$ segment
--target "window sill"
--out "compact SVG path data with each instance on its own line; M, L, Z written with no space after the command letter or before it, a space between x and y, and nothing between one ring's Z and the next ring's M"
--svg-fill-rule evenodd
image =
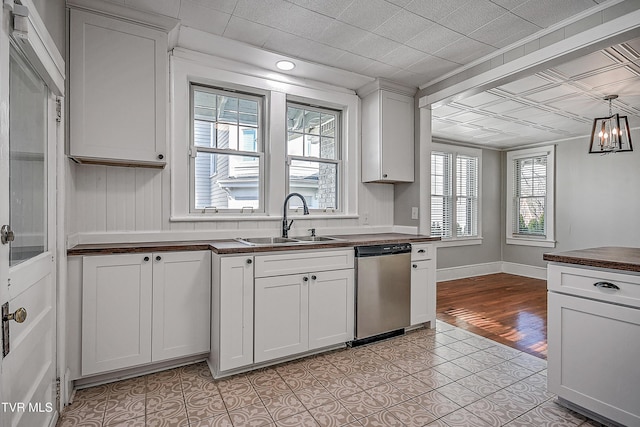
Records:
M438 247L452 247L463 246L482 245L483 237L474 237L472 238L466 238L448 239L444 239L436 243Z
M227 221L280 221L283 219L282 215L275 215L271 216L263 213L257 214L231 214L217 213L217 214L181 216L170 216L170 222L204 222ZM325 219L359 219L358 215L337 214L329 213L311 213L308 215L288 214L288 219L302 220Z
M548 240L531 238L515 237L508 237L506 240L506 244L517 245L554 248L556 244L556 240Z

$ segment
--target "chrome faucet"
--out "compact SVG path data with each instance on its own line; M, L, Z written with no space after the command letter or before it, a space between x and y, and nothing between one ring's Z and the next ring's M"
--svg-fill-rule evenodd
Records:
M291 197L296 196L302 200L303 204L303 215L309 215L309 212L307 204L304 198L301 194L293 192L287 195L284 201L283 210L282 233L283 238L288 238L288 233L294 221L292 220L288 223L287 216L287 206L288 202Z

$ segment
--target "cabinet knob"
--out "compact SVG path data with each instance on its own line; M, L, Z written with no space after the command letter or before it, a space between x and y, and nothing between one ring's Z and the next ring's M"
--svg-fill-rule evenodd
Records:
M164 155L162 154L158 154L157 158L160 160L163 160L164 159Z
M311 278L312 280L316 280L317 278L317 276L316 275L312 275Z
M147 262L151 259L147 256L145 256L143 260L146 262Z
M160 261L162 259L161 256L156 256L155 259L156 261Z
M303 279L304 282L306 282L310 279L306 276L304 276Z
M417 268L419 266L417 264L413 264L412 266L413 268Z
M386 178L389 176L386 174L381 175L384 177L382 178Z
M252 264L253 260L252 262L252 259L247 259L246 262L248 264Z

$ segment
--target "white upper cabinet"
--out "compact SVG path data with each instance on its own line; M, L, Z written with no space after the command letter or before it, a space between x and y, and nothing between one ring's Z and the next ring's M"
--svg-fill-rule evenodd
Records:
M166 124L168 56L167 52L168 36L165 32L144 26L72 8L70 18L70 96L70 139L69 156L82 163L117 164L152 167L164 167L166 162Z
M414 182L414 89L404 87L381 80L376 81L357 90L362 99L362 182L369 182L393 183L398 182Z

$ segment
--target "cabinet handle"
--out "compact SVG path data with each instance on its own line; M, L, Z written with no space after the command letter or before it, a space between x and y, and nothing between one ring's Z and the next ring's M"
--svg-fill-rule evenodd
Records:
M156 256L155 259L156 261L160 261L162 259L161 256Z
M420 249L416 252L421 253L425 253L425 250L424 249Z
M160 160L163 160L164 159L164 155L162 154L158 154L157 158Z
M303 279L304 282L306 282L310 279L306 276L304 276Z
M147 256L145 256L143 260L146 262L147 262L151 259Z
M413 264L412 266L413 268L417 268L419 266L417 264Z
M312 275L311 278L312 280L316 280L317 278L317 276L316 275Z
M620 290L620 288L616 285L612 283L608 282L601 281L601 282L594 283L594 286L599 288L604 289Z
M247 259L246 262L248 264L252 264L252 259Z
M387 174L383 174L383 178L387 178L389 176Z

